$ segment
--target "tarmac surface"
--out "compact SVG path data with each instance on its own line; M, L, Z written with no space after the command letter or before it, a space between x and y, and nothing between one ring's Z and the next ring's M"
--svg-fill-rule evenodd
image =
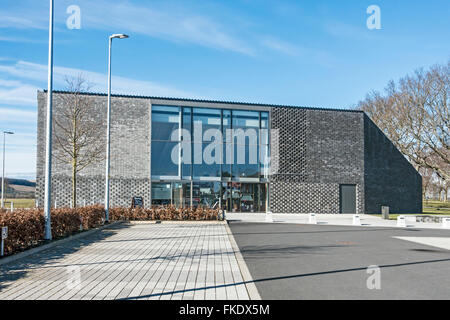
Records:
M262 299L288 300L297 299L450 299L450 230L407 228L397 228L299 224L291 223L260 223L240 221L229 221L229 225ZM379 269L368 268L376 265Z

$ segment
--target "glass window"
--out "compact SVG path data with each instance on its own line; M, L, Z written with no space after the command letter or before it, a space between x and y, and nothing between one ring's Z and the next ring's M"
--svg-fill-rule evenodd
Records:
M260 159L261 169L260 178L267 179L269 178L270 168L270 160L271 162L270 155L270 149L269 145L261 145L260 148Z
M232 112L233 120L232 124L233 128L260 128L259 119L259 112L255 111L234 111Z
M152 183L152 205L172 205L178 208L182 207L186 207L190 206L190 183L172 182L174 183Z
M152 106L152 140L156 140L171 141L171 135L175 130L179 129L180 119L180 107L164 106ZM172 141L179 141L178 137L175 138L177 139Z
M219 182L193 182L193 206L197 207L198 206L209 208L218 208L219 206L220 197L221 183Z
M153 141L151 147L151 170L152 176L178 176L178 163L172 162L172 153L178 154L178 150L179 142L165 142ZM174 158L178 160L178 157Z
M223 110L222 113L223 117L222 122L222 130L223 140L226 141L227 139L227 130L230 129L231 129L231 111L229 110ZM228 141L231 141L231 137L230 137Z
M205 149L212 144L210 143L203 143L201 147L202 153L201 161L194 162L193 167L193 177L220 177L221 171L220 167L222 159L221 155L219 153L216 159L216 150L212 150L205 153ZM193 144L195 153L199 152L200 144ZM219 144L218 149L219 147L222 151L223 146ZM206 154L209 157L205 157ZM200 156L199 158L196 160L200 160Z
M151 189L152 197L152 205L169 205L171 204L172 194L171 184L169 183L152 183L152 191Z
M203 135L209 129L216 129L221 130L221 109L194 108L193 110L193 121L195 125L200 123L202 127ZM202 139L203 142L203 136Z
M233 148L233 144L224 144L222 145L223 149L223 163L221 167L222 169L222 178L231 178L231 166L233 162L232 152Z
M260 173L259 162L258 150L258 146L235 146L234 161L232 166L232 170L233 178L259 178Z
M182 128L187 130L191 135L192 136L192 108L188 107L183 107L183 121ZM191 139L192 142L192 137Z
M269 113L267 112L261 112L261 128L267 128L265 129L269 128Z

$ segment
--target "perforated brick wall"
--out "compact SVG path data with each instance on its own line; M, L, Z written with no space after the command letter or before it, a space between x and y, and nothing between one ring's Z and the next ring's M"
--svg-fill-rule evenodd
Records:
M277 213L328 213L335 214L340 212L339 184L355 184L357 189L357 212L364 212L364 201L362 192L364 183L364 161L363 114L358 112L348 112L328 110L291 108L274 108L272 112L271 127L279 130L279 167L277 173L271 177L269 199L271 211Z

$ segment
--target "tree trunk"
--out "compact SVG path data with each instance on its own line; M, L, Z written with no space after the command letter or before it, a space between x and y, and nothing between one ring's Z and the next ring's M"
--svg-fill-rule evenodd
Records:
M76 192L77 186L77 168L76 159L74 159L72 169L72 208L75 208L77 204L77 190Z

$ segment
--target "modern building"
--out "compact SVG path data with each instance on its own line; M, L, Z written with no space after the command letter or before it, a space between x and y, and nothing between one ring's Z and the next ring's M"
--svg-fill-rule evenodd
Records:
M374 123L361 111L184 99L118 95L113 95L111 119L111 206L130 206L132 197L143 197L145 206L167 204L178 206L201 206L218 207L231 211L247 212L304 213L379 213L382 206L389 206L392 213L416 213L422 211L422 180L419 174ZM105 186L105 159L82 170L78 176L78 205L103 203ZM43 204L44 184L46 92L38 92L37 179L36 195L39 204ZM53 160L52 202L60 206L71 206L71 165ZM83 95L90 105L90 118L102 133L103 141L106 134L106 108L107 98L105 94L88 93ZM68 92L56 91L53 96L54 116L59 118Z

